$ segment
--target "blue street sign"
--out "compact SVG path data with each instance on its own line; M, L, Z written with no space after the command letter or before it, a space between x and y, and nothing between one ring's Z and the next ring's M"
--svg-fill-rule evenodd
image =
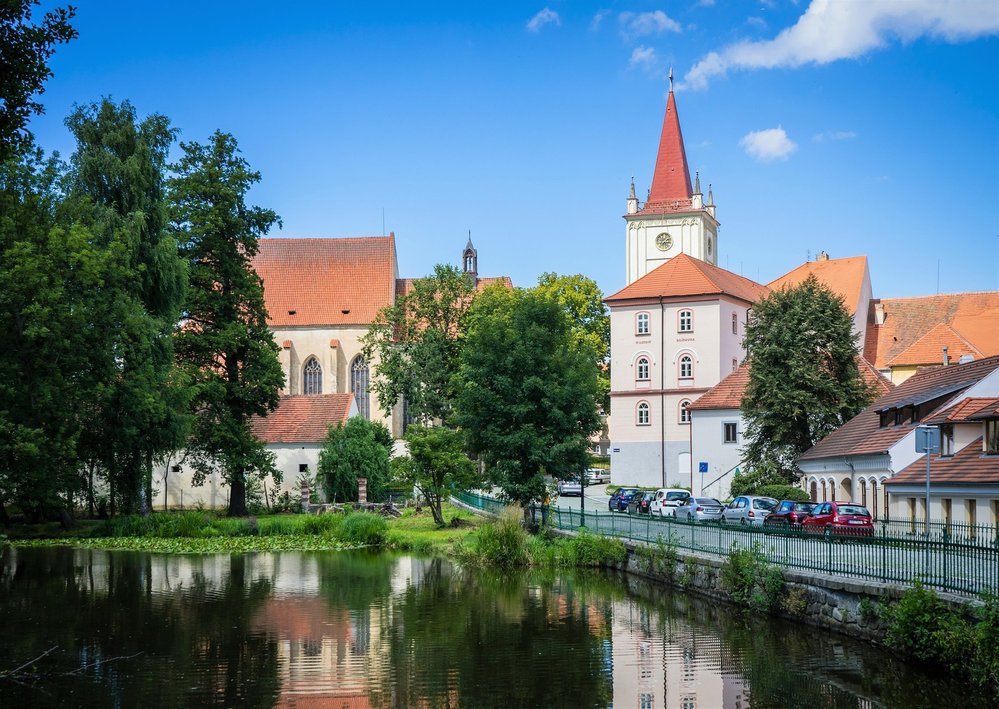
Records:
M699 472L703 474L708 472L708 463L706 462L699 462Z

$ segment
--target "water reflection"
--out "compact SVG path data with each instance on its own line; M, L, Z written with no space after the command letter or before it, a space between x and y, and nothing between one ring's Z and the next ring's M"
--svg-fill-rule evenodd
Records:
M919 706L941 702L958 688L924 676L861 644L791 624L748 620L714 604L671 594L633 578L571 573L496 574L466 570L442 560L360 553L304 553L174 556L63 549L7 550L0 556L0 615L6 641L0 645L0 672L17 666L54 646L59 648L13 680L0 680L0 706L151 706L520 707L772 707L798 705L830 707Z

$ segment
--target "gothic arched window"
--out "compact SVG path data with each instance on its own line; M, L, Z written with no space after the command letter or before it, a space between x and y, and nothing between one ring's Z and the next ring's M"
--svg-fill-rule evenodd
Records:
M350 374L351 387L351 391L357 405L359 414L366 419L370 419L369 388L369 369L367 364L363 357L359 355L352 362Z
M303 369L303 394L310 395L317 395L322 394L322 368L316 357L310 357L307 361Z
M645 357L640 357L637 362L637 368L636 380L645 381L650 379L649 368L649 360Z

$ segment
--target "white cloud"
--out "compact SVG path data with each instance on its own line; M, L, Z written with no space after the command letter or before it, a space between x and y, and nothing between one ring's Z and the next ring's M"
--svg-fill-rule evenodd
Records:
M545 7L534 16L526 25L527 30L531 32L539 32L541 28L548 24L560 25L560 18L557 12L553 11L549 8Z
M639 13L629 12L623 12L619 14L618 19L622 32L628 40L645 36L660 34L666 31L681 32L681 25L660 10L648 12Z
M767 26L767 22L763 18L756 16L751 16L746 19L746 24L756 28L765 29Z
M609 15L611 11L606 9L600 9L593 17L590 24L590 31L598 31L600 28L604 19Z
M857 58L892 41L910 42L924 36L953 43L978 36L999 34L999 13L993 0L822 0L813 0L796 24L779 33L774 39L765 41L741 41L705 55L685 76L683 87L705 89L712 78L725 75L729 70L803 66L807 64L820 65L843 59Z
M740 140L740 144L748 155L761 161L770 161L778 159L785 159L797 149L797 145L789 139L782 126L774 128L750 132Z
M698 0L695 6L702 7L710 7L715 5L715 0Z
M857 134L853 131L827 131L816 135L812 137L814 142L834 141L848 140L856 138Z
M634 49L629 60L629 67L639 67L650 73L655 73L659 65L659 60L654 48L642 45Z

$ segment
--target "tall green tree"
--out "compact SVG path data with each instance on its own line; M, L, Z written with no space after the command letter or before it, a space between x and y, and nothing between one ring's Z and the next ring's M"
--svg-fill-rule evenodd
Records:
M445 523L442 506L451 489L466 490L477 484L476 467L464 452L462 434L458 431L443 427L429 427L414 425L408 428L405 438L408 449L408 458L404 459L401 467L405 471L406 481L418 488L426 499L436 523L442 527Z
M582 275L560 275L547 271L540 278L535 290L559 303L568 317L572 328L573 338L578 346L588 346L594 354L594 364L597 368L602 406L606 411L609 407L610 376L609 365L610 335L610 320L603 302L603 293L594 280Z
M775 291L753 306L744 341L750 374L741 409L747 421L745 458L748 468L791 483L797 478L796 461L802 453L862 410L874 397L862 377L857 364L857 335L853 331L853 321L843 305L843 299L811 275L798 286Z
M319 456L317 475L329 501L356 501L358 497L358 478L367 478L367 496L370 501L382 501L386 495L390 479L389 470L389 458L393 443L392 435L384 424L370 421L359 416L353 416L344 423L330 427Z
M69 198L66 206L72 217L91 231L93 245L106 255L104 281L93 297L102 318L93 324L105 338L105 347L94 353L104 368L103 383L96 394L83 443L85 458L99 465L109 481L113 505L120 502L122 511L147 513L151 506L153 461L181 446L186 435L190 390L174 363L173 332L179 320L188 271L167 228L165 193L166 156L175 134L166 117L155 114L139 121L133 105L106 100L77 108L66 121L77 142L66 182Z
M464 332L467 312L474 294L474 286L466 275L452 265L436 265L432 275L414 281L409 292L399 297L393 305L382 308L363 340L365 359L379 363L371 385L383 410L391 410L400 400L405 400L411 418L426 422L437 420L446 421L451 415L455 396L454 381L460 349L460 339Z
M0 349L0 516L6 521L4 502L12 502L34 519L39 519L59 508L72 508L72 493L79 488L77 450L84 404L93 393L92 353L104 346L91 327L96 314L89 297L102 283L102 259L90 243L90 233L78 225L63 225L56 216L61 198L57 183L60 168L54 159L44 160L40 151L32 151L20 160L0 163L0 327L5 343Z
M229 516L246 516L246 475L281 477L271 455L252 433L249 422L253 416L264 416L277 407L283 375L278 358L278 348L267 325L262 281L251 265L259 249L259 241L279 219L274 211L245 204L246 192L261 178L240 155L236 141L230 134L215 132L207 144L181 143L184 155L175 167L176 176L170 181L171 222L190 270L183 326L176 335L176 352L195 387L194 406L195 418L187 453L195 471L194 484L203 484L205 477L217 469L230 487Z
M34 97L44 91L44 82L53 75L48 62L57 44L68 42L77 37L77 31L69 24L75 13L74 7L57 8L45 13L38 24L32 23L32 9L39 4L38 0L3 0L0 4L0 162L12 159L17 153L26 154L30 152L31 134L26 128L30 117L43 112L43 107Z
M559 479L582 472L588 463L588 437L598 429L598 388L593 349L576 341L568 316L555 300L537 292L493 287L483 292L474 300L469 316L469 325L461 353L454 421L465 432L470 450L484 459L489 477L500 486L506 498L523 505L545 496L545 473Z

